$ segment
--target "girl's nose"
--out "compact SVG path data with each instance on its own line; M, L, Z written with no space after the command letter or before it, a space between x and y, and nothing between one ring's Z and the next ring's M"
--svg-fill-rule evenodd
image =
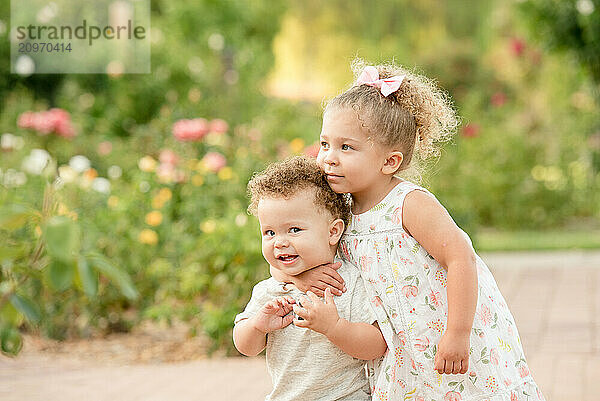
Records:
M325 164L329 165L333 165L332 166L337 164L337 158L334 157L333 152L329 151L331 152L327 152L324 158L324 160Z

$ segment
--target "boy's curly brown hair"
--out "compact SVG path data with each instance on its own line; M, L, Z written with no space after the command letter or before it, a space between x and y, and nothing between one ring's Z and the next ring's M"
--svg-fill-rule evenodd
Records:
M315 205L328 211L334 219L342 219L347 227L351 215L349 202L346 195L337 193L332 190L327 181L326 176L314 159L299 156L270 164L264 171L255 174L248 184L248 192L251 199L248 211L256 217L258 202L264 198L289 198L301 191L311 188L315 189Z

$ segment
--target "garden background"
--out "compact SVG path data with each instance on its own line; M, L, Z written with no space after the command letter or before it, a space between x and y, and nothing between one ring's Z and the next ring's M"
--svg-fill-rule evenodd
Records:
M445 1L308 1L303 2L152 0L152 74L59 75L9 74L9 2L0 3L0 267L0 338L2 354L19 354L23 332L57 339L82 338L132 330L147 321L183 323L190 336L207 336L213 350L232 351L231 333L233 318L247 303L253 285L269 273L261 254L257 220L247 214L246 182L269 162L296 154L315 154L323 101L344 89L352 79L350 64L356 55L373 63L392 60L432 77L451 95L464 122L454 141L446 146L439 161L431 164L423 180L472 238L477 251L531 249L600 248L600 96L600 2L596 0L560 1Z

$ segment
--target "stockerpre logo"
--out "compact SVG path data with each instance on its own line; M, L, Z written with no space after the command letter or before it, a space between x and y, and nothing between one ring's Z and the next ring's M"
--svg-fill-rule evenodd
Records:
M92 2L77 0L11 0L11 72L25 76L38 73L105 73L117 75L125 73L150 73L150 0L96 0Z

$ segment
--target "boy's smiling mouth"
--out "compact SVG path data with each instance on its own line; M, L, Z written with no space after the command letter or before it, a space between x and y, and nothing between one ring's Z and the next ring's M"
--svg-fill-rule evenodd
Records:
M285 264L290 264L294 262L298 257L298 255L294 255L284 254L277 256L277 258L280 261Z

